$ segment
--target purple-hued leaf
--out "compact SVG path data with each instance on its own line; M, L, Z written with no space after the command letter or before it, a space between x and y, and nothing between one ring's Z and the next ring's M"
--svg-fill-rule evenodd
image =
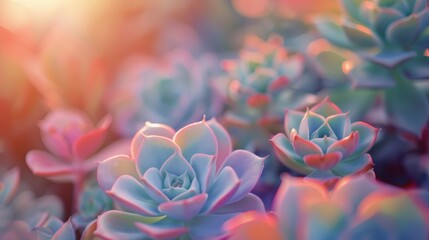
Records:
M160 190L163 189L163 184L162 180L161 175L158 169L154 168L149 168L144 174L142 178L141 179L145 187L146 192L153 200L159 204L171 200Z
M188 232L188 231L187 227L183 226L183 223L166 218L164 219L159 221L152 224L148 224L137 222L135 224L136 227L143 233L152 239L157 239L161 240L174 239L178 238L182 235Z
M138 173L143 176L146 170L153 167L159 169L168 159L179 151L178 146L171 140L167 138L156 136L145 136L143 141L140 147L135 159Z
M216 138L216 136L213 131L210 127L205 120L204 120L186 126L178 131L174 136L173 140L180 148L182 152L185 159L190 160L194 154L198 153L202 153L210 155L218 155L218 144Z
M191 219L197 215L203 207L209 197L206 193L202 193L186 199L167 202L165 202L159 205L158 209L161 213L166 215L171 218L182 221L186 221Z
M235 172L240 181L240 186L231 198L226 203L231 203L239 200L242 198L252 190L258 181L261 175L263 169L264 163L265 158L261 158L250 152L243 150L237 150L230 154L225 161L224 167L231 167Z
M143 186L134 177L127 175L123 175L116 180L111 189L107 193L118 203L134 212L147 216L160 216L159 212L157 208L157 203L152 200Z
M215 118L210 120L206 122L212 130L216 137L217 143L217 148L218 150L216 158L216 169L220 169L220 167L224 162L226 158L232 151L232 141L230 136L224 127L217 122Z
M146 239L150 238L145 234L138 228L134 225L137 223L141 223L152 224L162 219L158 217L156 218L150 218L146 217L136 214L119 211L115 210L112 210L102 214L98 219L97 224L97 228L94 233L95 235L104 239L113 240L122 239L137 240Z
M201 212L202 214L206 214L211 212L225 204L236 192L240 185L240 180L234 170L230 167L224 167L217 177L216 177L211 185L208 190L208 199L206 203Z
M201 189L199 190L202 192L206 192L208 189L209 185L213 180L215 176L216 171L216 167L214 157L210 155L202 154L195 154L191 159L190 163L195 172L198 181Z
M137 178L138 176L134 161L126 155L118 155L111 158L107 159L99 164L97 171L97 180L99 185L101 189L105 190L110 190L117 179L123 175L129 175Z

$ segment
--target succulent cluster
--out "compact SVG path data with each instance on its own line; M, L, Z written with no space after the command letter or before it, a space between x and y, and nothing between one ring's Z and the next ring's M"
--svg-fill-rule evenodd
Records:
M198 120L205 114L209 117L215 117L223 108L222 88L216 76L217 71L215 58L209 54L198 57L192 56L190 52L183 50L175 50L159 59L154 59L142 57L134 57L127 61L121 69L117 77L116 82L112 87L106 100L115 119L115 128L123 137L132 137L147 121L165 124L177 129Z
M20 183L20 171L15 167L4 174L0 182L0 234L0 238L5 239L32 239L36 240L51 239L55 237L63 239L74 239L75 237L73 229L69 223L64 224L60 219L63 214L63 206L60 200L56 196L48 195L35 199L34 194L29 191L22 191L19 189ZM70 229L73 231L65 233L66 229Z
M429 37L429 4L427 0L304 0L158 1L129 0L126 4L115 0L93 1L0 1L0 240L75 240L200 239L204 240L303 239L396 239L429 240L429 91Z
M260 127L268 129L273 128L272 124L277 124L282 123L284 107L295 108L301 107L308 103L308 88L314 87L302 78L304 67L303 56L296 54L290 54L283 45L283 39L278 36L274 36L265 41L255 36L249 36L246 40L245 44L239 55L239 59L225 61L223 65L228 74L230 81L228 90L228 94L231 106L225 117L227 122L236 125L246 127L253 131Z
M427 239L429 235L427 227L429 210L427 203L428 192L420 191L407 191L377 182L371 177L367 175L361 175L344 178L338 182L334 189L328 191L324 186L318 182L288 176L284 178L275 198L273 215L251 212L235 217L224 224L224 228L230 233L229 239L258 239L262 236L277 240L288 239Z

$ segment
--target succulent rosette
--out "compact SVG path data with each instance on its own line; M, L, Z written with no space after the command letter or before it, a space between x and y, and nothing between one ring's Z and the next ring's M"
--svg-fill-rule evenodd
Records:
M420 190L407 191L378 182L368 175L364 174L359 176L350 176L340 180L331 192L319 182L290 176L284 177L274 202L274 216L251 212L235 217L224 224L224 228L229 232L229 239L260 239L261 234L268 233L273 240L290 239L398 239L425 239L429 238L428 222L429 204L428 200L429 192Z
M271 142L278 157L285 165L300 173L305 174L309 177L321 179L329 179L363 172L372 171L373 163L371 156L367 153L375 142L378 133L377 129L363 122L357 122L351 123L348 113L344 113L334 104L327 97L325 99L305 112L287 110L285 114L285 133L279 133L272 138Z
M283 46L283 39L278 36L274 36L265 41L255 36L247 36L244 48L241 51L238 59L232 60L226 60L223 65L228 74L230 80L229 89L230 110L226 114L226 120L230 123L241 126L248 127L253 127L252 131L257 129L256 126L261 127L270 128L272 123L282 123L284 107L295 108L302 106L306 103L308 90L304 88L312 85L305 81L302 75L304 71L303 60L303 56L299 55L291 55Z
M203 114L212 117L217 115L223 108L223 99L219 82L215 75L217 62L213 56L208 54L195 57L185 50L177 49L167 54L160 59L140 57L132 58L125 62L119 71L116 82L112 87L106 98L107 105L114 117L114 126L118 133L126 137L132 137L147 121L165 124L171 126L176 130L188 124L199 120Z
M104 239L168 239L186 236L195 239L215 239L223 237L225 232L219 227L223 222L244 211L265 211L262 201L250 192L258 180L263 167L263 159L250 152L242 150L231 151L231 140L225 129L214 120L207 121L203 120L184 127L176 132L171 128L165 125L147 123L145 127L135 135L131 145L131 157L125 155L115 156L100 163L97 173L98 182L100 186L118 205L123 211L109 211L103 214L98 218L96 235Z
M31 224L35 216L46 214L56 218L62 217L63 211L63 207L61 202L57 197L50 195L46 195L36 199L31 191L19 191L20 179L20 171L15 167L4 174L0 182L0 237L12 233L11 230L16 224L23 225ZM1 239L7 239L6 237Z

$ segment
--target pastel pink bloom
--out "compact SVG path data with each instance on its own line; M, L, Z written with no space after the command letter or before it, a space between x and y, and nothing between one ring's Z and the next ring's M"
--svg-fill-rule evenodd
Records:
M63 109L51 111L40 123L41 137L44 144L49 152L38 150L33 150L28 153L26 159L27 164L34 174L56 180L61 181L75 181L76 175L84 175L88 172L96 168L97 162L106 157L121 153L128 153L121 145L122 143L118 142L111 145L95 155L103 143L106 135L106 132L111 122L111 117L104 117L95 127L89 118L83 113L77 110Z
M346 177L340 180L331 192L319 181L288 176L284 177L274 201L274 213L277 218L267 215L248 213L235 217L224 224L224 228L228 231L232 239L241 239L256 240L258 235L266 233L266 229L270 229L269 233L276 234L272 239L350 239L354 240L361 239L419 239L423 240L429 238L429 202L427 202L429 192L422 190L407 191L375 181L369 174ZM246 236L246 238L233 238L236 236ZM277 232L281 232L278 237Z

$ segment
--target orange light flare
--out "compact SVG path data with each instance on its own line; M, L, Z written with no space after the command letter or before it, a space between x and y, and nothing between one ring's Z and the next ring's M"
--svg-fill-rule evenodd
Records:
M354 65L352 61L348 60L346 61L344 61L342 65L342 69L343 73L347 75L347 74L351 73L350 72L354 67Z

